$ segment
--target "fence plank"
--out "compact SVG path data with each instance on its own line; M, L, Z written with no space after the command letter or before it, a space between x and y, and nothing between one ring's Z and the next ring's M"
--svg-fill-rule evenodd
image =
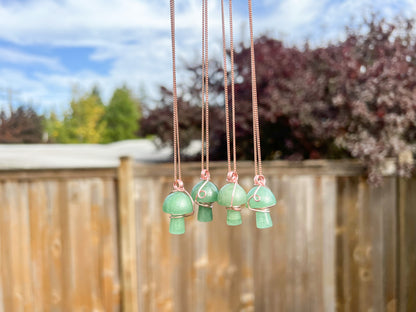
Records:
M381 281L382 277L382 273L379 268L379 263L382 247L382 238L380 234L381 229L382 211L377 201L375 190L369 188L365 180L360 178L358 188L358 197L357 201L358 209L358 227L357 229L358 243L353 252L353 258L358 268L358 279L357 290L351 294L357 297L359 309L365 311L372 310L377 311L381 311L381 304L383 301L377 289L378 285ZM374 207L378 207L376 214Z
M91 220L90 199L91 195L89 181L79 179L71 181L68 185L68 189L69 205L68 203L69 222L71 265L72 273L70 286L72 291L71 296L73 310L92 309L92 298L91 294L92 286L91 278L88 276L91 269L91 258L86 256L91 247L91 239L90 224Z
M399 291L400 295L399 310L401 312L405 312L416 311L416 298L414 294L416 293L416 247L416 228L415 224L416 216L416 179L409 180L399 179L399 186L400 198L399 207L400 229L400 272L400 282Z
M396 253L392 251L397 239L396 233L396 212L394 208L396 204L396 186L394 178L386 177L382 185L376 188L370 188L370 193L368 206L366 210L369 215L369 219L363 222L363 227L372 229L372 238L368 241L367 252L367 257L370 257L372 263L373 269L371 273L371 283L367 291L373 296L363 297L362 301L368 301L372 298L372 308L376 311L391 311L395 308L396 268Z
M383 305L386 312L393 312L398 311L397 306L399 297L398 288L399 277L398 274L398 244L397 244L399 237L398 218L397 214L398 210L396 206L398 202L397 185L397 178L390 177L385 179L385 185L384 190L388 190L390 192L380 191L382 200L380 202L382 209L382 234L383 248L381 256L381 268L383 271L383 278L381 286L383 289ZM375 208L373 213L377 213L377 209Z
M11 227L12 237L12 243L10 252L12 253L12 266L14 282L13 289L13 293L14 309L22 311L36 310L36 306L33 305L32 286L37 286L31 283L31 271L30 246L31 238L29 232L31 228L29 224L28 186L27 183L21 185L17 183L9 183L8 195L9 195L10 212L12 228Z
M354 259L354 251L358 246L358 242L359 196L358 197L359 189L359 179L348 177L342 177L338 179L337 190L338 203L337 206L337 292L337 308L341 311L358 311L358 299L356 294L359 283L359 269Z
M13 206L11 200L11 192L10 182L6 181L0 185L2 190L1 194L2 202L1 216L0 239L2 240L0 256L2 259L0 269L1 271L3 295L3 303L5 311L13 311L14 307L13 297L14 299L14 285L15 283L12 265L14 259L12 251L13 241L13 236L12 229L15 227L13 223L18 222L12 216Z
M99 216L100 230L100 246L99 250L100 258L100 266L99 270L100 274L100 283L102 290L101 294L102 294L104 310L116 312L120 310L120 299L119 295L120 289L120 285L118 273L119 272L118 253L118 238L116 200L116 187L113 179L105 179L103 182L103 190L102 199L103 201L100 206Z
M330 176L325 176L321 178L321 197L320 197L323 215L322 236L322 261L321 265L323 275L322 280L323 282L321 286L324 306L322 311L336 311L336 235L337 225L336 221L337 205L337 182L336 177Z
M125 157L120 158L120 165L118 173L118 194L120 238L120 249L122 296L122 306L123 310L133 312L138 310L138 298L137 293L138 289L137 285L136 238L136 223L134 200L134 189L133 166L133 162L131 158Z
M360 166L356 163L348 172L348 161L341 165L320 163L267 164L268 185L278 197L278 203L272 210L273 228L256 230L254 213L243 208L243 225L236 227L226 226L226 209L214 204L214 221L200 224L194 216L186 220L186 235L174 236L168 233L169 217L162 212L163 199L170 191L172 182L166 171L169 165L134 165L128 158L119 168L120 179L116 183L114 169L79 171L31 171L0 173L0 311L121 311L132 311L126 303L126 298L134 311L248 311L415 311L416 281L415 222L416 180L397 180L392 176L385 177L382 187L370 188L361 176ZM240 183L247 191L252 185L252 164L241 163ZM188 191L196 183L199 170L197 164L187 164L184 179ZM214 182L220 187L224 184L224 169L221 163L213 165L211 173ZM120 289L126 290L121 300Z
M0 256L2 260L0 268L1 272L1 278L3 294L3 305L5 311L13 311L14 307L13 300L14 279L12 267L13 259L13 253L11 253L13 244L12 240L13 235L12 231L13 225L12 223L17 221L13 219L11 213L12 209L12 205L10 201L10 184L8 181L1 183L1 190L2 208L0 212L1 220L0 234L1 244L1 248Z
M12 248L12 252L15 256L13 262L15 282L14 286L15 306L15 310L27 311L31 310L40 311L37 305L33 305L33 295L36 295L36 287L42 286L42 275L43 271L41 267L38 272L33 272L34 269L37 269L37 262L31 259L31 243L35 238L30 234L32 226L29 222L29 215L28 192L28 187L27 183L19 184L12 183L13 187L10 191L10 195L12 199L12 219L14 219L16 228L13 230L15 237L13 237L14 242ZM32 283L31 276L34 277L33 273L40 273L38 281L39 285ZM45 296L42 290L38 292L41 297Z
M101 214L104 204L104 184L102 179L95 178L95 179L90 180L90 189L91 193L90 202L91 215L89 227L90 229L90 269L92 272L96 272L95 277L91 281L90 291L92 299L92 307L94 311L104 311L104 306L101 273L101 259L100 251L102 250L101 241L101 224L102 226Z
M149 216L150 210L145 207L150 207L149 198L151 192L147 191L147 187L144 179L136 179L134 184L135 188L135 194L136 218L137 238L138 236L136 258L137 256L137 272L138 288L138 311L149 311L149 307L148 305L150 301L148 277L148 263L149 259L148 254L148 247L150 247L148 240L148 233L150 218Z
M324 289L323 284L323 273L325 269L321 265L323 262L323 235L322 231L323 227L323 219L324 209L322 191L322 182L320 177L318 177L309 182L309 186L306 191L306 196L307 200L305 221L306 231L307 269L307 276L306 283L307 295L306 299L309 304L309 310L314 311L324 311L323 300L323 293Z
M62 216L61 216L64 206L61 206L59 187L59 183L55 181L48 181L46 185L48 201L48 214L49 218L48 223L50 236L49 241L50 246L49 251L50 255L49 270L51 290L51 303L50 307L51 311L62 311L64 307L63 297L65 292L63 288L63 277L64 271L62 250L63 246L62 239Z
M33 290L36 301L36 311L43 311L47 310L50 304L49 294L51 293L50 284L50 280L48 274L49 260L48 253L49 247L47 243L49 234L49 228L47 225L48 214L47 216L47 201L45 185L41 182L37 181L30 182L29 190L30 220L31 244L31 253L33 284Z

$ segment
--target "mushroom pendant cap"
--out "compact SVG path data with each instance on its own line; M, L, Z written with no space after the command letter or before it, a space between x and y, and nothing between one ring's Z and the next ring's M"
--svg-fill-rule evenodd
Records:
M246 202L246 193L244 189L238 184L234 183L228 183L222 187L219 193L218 198L218 203L223 206L228 207L238 207ZM227 225L236 226L242 224L241 214L239 210L227 209Z
M188 214L193 212L193 204L191 198L185 193L180 191L176 191L168 195L165 200L163 204L163 212L171 214L169 229L170 234L185 234L185 221L183 215Z
M248 205L252 208L260 209L270 207L276 205L276 199L274 195L270 189L268 187L264 186L255 186L248 192L247 197L247 202L246 206L248 207ZM257 194L254 196L255 192Z
M255 186L247 193L247 202L246 206L251 208L258 209L263 209L271 207L276 204L276 199L274 195L268 187L262 186ZM273 223L269 212L256 211L256 224L257 228L262 229L272 227Z
M193 209L193 204L191 198L185 193L180 191L176 191L168 195L165 200L163 204L163 211L172 215L181 215L185 214L192 213Z
M218 197L218 201L219 205L226 206L226 207L235 206L239 206L245 203L246 203L246 193L244 189L238 184L233 183L229 183L225 185L224 185L219 192ZM235 187L235 191L234 191L234 187ZM233 191L234 195L233 197Z
M198 221L203 222L209 222L213 220L212 204L217 201L218 197L218 189L216 185L210 181L202 180L194 186L192 190L191 195L194 200L196 204L201 203L211 206L209 207L202 205L198 205L198 212L197 217Z
M191 195L193 199L197 202L202 203L212 203L217 201L219 192L217 187L213 182L209 181L202 180L194 186L191 192ZM205 183L203 187L201 186Z

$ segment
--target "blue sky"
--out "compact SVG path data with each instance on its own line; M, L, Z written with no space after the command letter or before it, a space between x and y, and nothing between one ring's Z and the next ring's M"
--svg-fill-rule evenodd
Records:
M171 73L169 7L169 0L0 0L0 105L6 105L5 89L15 90L15 98L23 102L33 103L40 112L51 110L62 111L70 101L72 88L76 85L87 91L97 84L106 102L116 87L126 84L137 93L144 89L149 97L157 98L158 85L171 85ZM344 27L372 10L389 18L397 14L416 17L416 0L253 0L255 34L267 33L292 44L300 43L307 37L317 44L330 40L336 40L342 37ZM200 48L200 0L177 0L177 47L179 60L198 61ZM210 56L218 55L221 50L220 0L209 0ZM247 0L234 0L235 40L248 39L247 16ZM186 79L179 67L178 80Z

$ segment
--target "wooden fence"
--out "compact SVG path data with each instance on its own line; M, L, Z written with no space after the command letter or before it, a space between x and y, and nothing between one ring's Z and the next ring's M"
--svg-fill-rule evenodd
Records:
M295 311L416 311L416 179L403 180L386 174L382 187L370 188L363 177L360 164L352 161L273 162L265 164L268 185L278 197L278 204L272 210L273 228L256 230L254 214L243 209L243 225L231 228L225 224L225 208L214 206L214 222L200 223L193 217L187 219L185 235L173 236L168 233L168 216L161 211L163 200L171 189L171 166L167 164L133 164L130 159L122 159L120 168L111 169L6 171L0 172L0 311L176 311L180 312L209 311ZM198 180L199 164L190 163L183 166L185 184L189 190ZM252 163L241 163L239 169L241 185L249 189L252 183ZM220 186L224 183L226 164L217 162L211 169L212 181Z

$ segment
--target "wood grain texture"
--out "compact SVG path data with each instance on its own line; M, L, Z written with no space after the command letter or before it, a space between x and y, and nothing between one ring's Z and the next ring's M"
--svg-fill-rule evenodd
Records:
M214 221L207 223L198 222L195 215L186 219L186 233L177 237L168 233L169 217L161 211L163 200L172 189L171 166L166 164L135 164L127 158L119 169L20 171L0 172L0 312L19 311L159 311L165 312L246 311L416 311L415 293L416 289L416 179L399 179L389 174L385 176L383 184L377 188L370 187L362 176L362 166L357 162L342 161L338 162L315 161L290 163L286 162L265 163L267 184L277 197L277 205L272 208L273 228L258 230L255 224L255 214L244 208L242 212L243 225L235 227L226 226L226 209L215 204L213 209ZM184 183L189 191L199 180L199 163L184 164ZM243 162L239 164L240 184L248 191L252 185L252 164ZM212 180L219 188L225 184L225 163L213 163L211 172Z
M121 272L122 289L121 290L121 303L123 311L138 311L138 300L137 271L136 248L136 216L134 201L133 159L126 157L121 157L120 166L118 172L118 209L120 236L120 250Z
M120 311L119 295L120 289L119 281L117 211L115 179L101 176L99 178L71 175L68 179L39 177L38 173L31 179L10 178L8 174L4 176L0 173L0 311ZM101 219L101 210L105 215Z
M186 219L186 235L174 236L168 233L168 216L161 211L162 200L171 190L171 182L167 165L135 166L135 180L138 239L138 276L140 288L138 305L145 311L153 311L155 296L163 296L164 307L159 307L159 311L394 311L398 300L397 249L396 245L397 229L396 214L397 190L394 177L386 175L384 184L378 188L371 188L359 173L357 165L348 173L344 162L339 169L320 163L324 169L322 174L316 167L308 168L305 164L284 168L274 165L269 165L273 174L268 177L268 185L278 197L277 205L272 209L273 227L265 230L256 230L254 215L246 209L242 210L243 225L231 228L225 224L225 209L215 204L213 209L214 221L207 223L199 223L194 216ZM185 187L189 190L198 182L198 165L188 163L184 172ZM240 173L240 183L247 191L252 186L251 174L243 163ZM214 165L211 173L213 182L220 187L225 183L223 175L218 174L220 168ZM157 295L153 293L153 285L158 285ZM162 276L152 270L163 272Z
M416 310L416 235L416 228L415 224L416 216L416 179L409 180L399 179L399 193L400 197L399 204L399 216L400 220L399 224L400 228L399 249L400 251L399 256L400 262L399 269L400 275L399 288L400 300L399 298L398 308L400 312L408 312Z

